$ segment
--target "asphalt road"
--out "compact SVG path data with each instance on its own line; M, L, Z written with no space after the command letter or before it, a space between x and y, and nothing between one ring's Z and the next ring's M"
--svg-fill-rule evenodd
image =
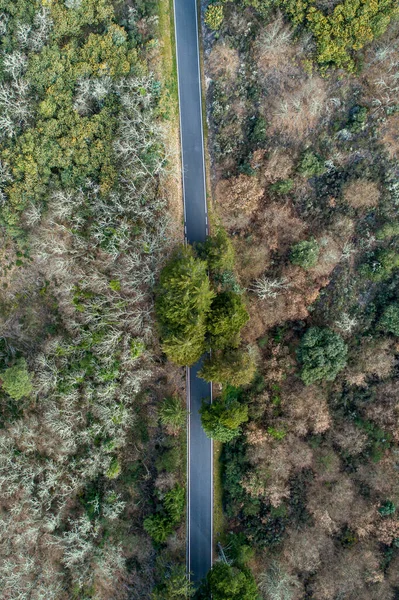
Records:
M184 203L185 211L185 233L187 241L191 243L204 241L208 232L203 137L201 85L199 62L197 7L197 0L174 0L180 113ZM188 371L187 397L189 414L188 431L188 510L187 565L192 581L197 582L204 578L212 565L213 523L213 444L206 436L201 425L199 410L203 398L211 399L211 385L196 376L201 364L201 361Z

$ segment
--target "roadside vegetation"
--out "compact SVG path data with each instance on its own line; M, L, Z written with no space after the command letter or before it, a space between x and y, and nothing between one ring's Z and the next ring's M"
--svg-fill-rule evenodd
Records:
M166 83L159 78L161 44L164 57L172 38L164 17L170 6L162 0L163 30L169 37L159 38L157 0L125 2L106 0L0 0L0 227L1 245L0 300L1 312L0 367L0 503L1 507L0 586L3 600L141 599L179 597L175 589L190 588L185 577L185 435L184 382L181 371L170 366L165 369L154 322L153 297L155 283L169 248L176 246L182 232L174 230L167 214L174 211L168 185L176 161L169 143L173 121L173 64Z
M399 284L398 206L399 200L399 107L397 83L399 70L399 26L397 2L360 0L238 0L204 3L203 28L214 211L234 250L236 279L245 293L245 305L250 318L240 331L241 344L257 355L254 371L244 384L234 380L237 365L228 373L225 359L218 369L220 392L213 406L203 405L202 418L206 433L223 444L221 460L225 530L221 537L220 562L206 584L220 577L225 582L237 564L235 540L238 535L248 554L243 564L251 570L258 587L249 586L248 599L301 600L373 599L396 600L399 588L398 382ZM235 598L218 583L212 592L223 598Z

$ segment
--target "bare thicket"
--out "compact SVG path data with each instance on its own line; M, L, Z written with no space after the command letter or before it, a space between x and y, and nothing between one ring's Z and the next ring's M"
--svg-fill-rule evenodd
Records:
M165 172L165 153L162 133L153 112L153 80L150 76L124 79L116 84L123 108L115 149L122 171L120 189L105 198L94 183L87 182L85 190L53 192L45 214L39 206L31 206L24 217L32 233L32 265L4 293L10 302L19 296L19 286L34 293L47 281L56 300L66 336L50 337L28 355L29 368L34 375L34 402L22 418L3 431L0 440L0 494L4 508L0 546L2 594L3 600L59 600L65 597L66 581L81 590L96 582L96 598L109 598L116 583L121 589L125 570L125 552L120 543L111 539L100 545L102 526L99 514L92 520L78 507L71 511L84 487L101 476L105 482L103 518L115 523L124 511L125 502L115 490L110 472L116 458L121 460L123 450L134 427L133 409L138 394L153 375L152 349L157 342L153 330L152 295L158 269L164 258L169 229L165 203L159 196L159 183ZM86 83L82 80L77 93L77 102L82 113L112 89L108 81ZM13 331L8 322L3 324L3 334L16 349L29 342ZM32 35L44 30L43 14L34 32L20 32L21 45L33 46ZM132 339L143 341L145 351L139 358L131 354ZM11 75L17 75L20 61L17 55L8 66ZM84 360L89 348L92 359L91 375L87 376ZM10 174L1 163L0 183L10 181ZM11 102L9 88L4 101ZM22 85L18 79L10 86Z

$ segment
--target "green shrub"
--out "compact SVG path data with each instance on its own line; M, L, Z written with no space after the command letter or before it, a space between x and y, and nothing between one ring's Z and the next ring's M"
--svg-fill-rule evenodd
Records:
M0 378L2 382L2 386L4 390L9 396L15 400L19 400L25 396L29 396L33 388L30 374L27 369L27 364L25 359L19 359L14 366L7 369L0 375Z
M318 381L325 380L330 381L334 380L339 372L345 367L347 360L347 347L340 335L327 328L311 327L306 332L302 338L300 345L297 351L297 356L301 366L301 377L306 386Z
M209 592L209 596L216 600L258 600L259 596L256 583L253 576L248 568L244 567L231 566L222 562L218 562L212 568L207 577L207 581Z
M221 27L224 17L224 10L222 5L218 4L210 4L207 9L205 15L205 24L211 29L216 31Z
M221 349L229 347L238 347L241 341L240 332L242 328L249 320L249 316L245 306L241 295L233 292L222 292L216 296L212 302L210 313L208 315L207 329L210 336L210 344L213 349Z
M109 466L108 469L105 474L108 479L114 479L118 477L121 471L121 466L117 458L118 457L113 457Z
M159 414L160 420L163 425L172 427L174 429L178 430L185 426L186 423L187 413L186 409L183 407L182 402L180 398L176 396L172 396L170 397L166 397L159 408Z
M280 180L270 186L270 190L278 194L285 194L289 193L292 189L294 185L294 181L291 179L286 179L284 180Z
M383 331L394 334L395 336L399 336L399 303L394 303L396 304L392 304L385 309L379 323L380 326Z
M396 511L396 507L394 503L392 501L388 500L380 506L378 510L380 514L384 517L393 515Z
M256 371L256 366L253 357L249 352L242 349L227 349L225 350L213 352L211 357L205 360L199 376L208 381L226 385L230 384L235 386L246 385L252 382Z
M173 531L173 525L167 515L157 513L147 517L143 522L143 526L145 530L153 540L157 543L164 543Z
M160 511L147 517L143 523L144 528L153 540L157 543L164 543L171 534L176 526L180 523L184 515L185 503L185 488L177 484L173 489L166 493L162 506Z
M348 129L354 133L358 133L362 131L365 127L368 113L368 108L356 105L351 111Z
M304 152L297 168L298 173L306 177L320 176L325 172L325 168L324 161L320 156L309 149Z
M156 467L158 471L165 471L171 473L178 471L181 465L181 451L178 445L176 445L169 449L164 450L156 460Z
M143 341L139 338L133 338L130 343L130 355L133 361L141 357L145 349L145 345Z
M388 249L377 249L359 269L360 274L369 279L376 282L382 281L391 276L393 270L399 267L399 255L396 251Z
M312 238L313 239L302 241L296 244L291 248L290 255L290 261L292 264L300 266L306 270L310 269L316 266L318 260L319 254L319 246L316 240Z
M194 364L198 360L205 350L206 320L214 294L210 288L206 262L194 257L193 249L188 246L179 249L161 272L156 301L156 312L161 331L164 352L172 362L182 366Z
M248 406L239 402L235 395L228 394L217 399L211 404L204 401L200 410L202 425L207 436L221 442L228 442L235 438L240 432L240 425L248 420Z
M384 225L379 229L377 231L375 235L377 240L383 240L389 238L396 237L394 236L399 236L399 222L393 222L391 223L387 223Z
M156 587L151 596L152 600L179 600L177 599L185 600L192 597L195 593L194 585L189 579L186 573L186 570L184 566L172 566L164 571L162 580Z
M175 525L179 524L182 519L184 515L185 506L186 498L186 492L184 486L176 485L173 489L166 493L163 505L165 510L171 521Z

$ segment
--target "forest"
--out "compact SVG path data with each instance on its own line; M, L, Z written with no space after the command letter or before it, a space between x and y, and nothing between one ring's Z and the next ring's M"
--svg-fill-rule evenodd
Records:
M233 272L249 317L241 330L241 346L256 364L249 384L221 381L214 387L216 403L203 409L203 425L220 449L217 470L221 490L216 497L215 532L221 562L207 584L214 598L284 600L396 600L399 596L399 289L399 12L397 3L389 0L228 0L202 3L208 145L210 153L213 221L226 232L235 255Z
M154 322L154 289L165 254L183 238L175 216L180 199L174 200L179 169L173 133L176 110L170 60L171 46L169 2L150 0L127 2L104 0L0 0L0 224L1 246L0 301L1 334L0 341L0 596L5 600L99 600L167 598L168 587L179 588L181 597L185 597L185 436L184 381L182 372L165 363ZM167 529L159 534L159 522L168 516Z

